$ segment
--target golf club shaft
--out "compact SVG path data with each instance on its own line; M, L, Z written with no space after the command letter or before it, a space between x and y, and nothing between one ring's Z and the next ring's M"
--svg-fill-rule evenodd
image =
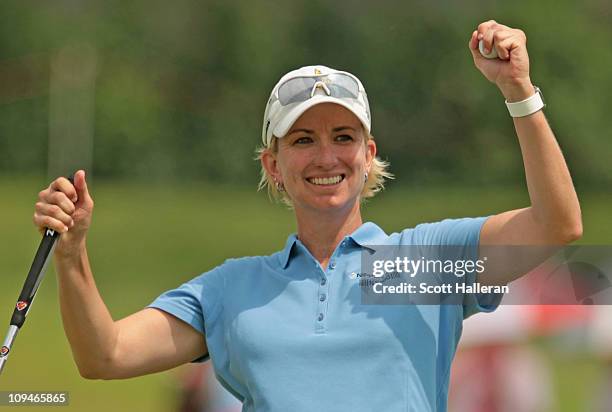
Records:
M24 323L38 289L46 271L48 264L51 259L52 254L56 241L60 234L54 230L46 228L21 292L11 318L9 329L2 347L0 347L0 374L3 369L17 334ZM69 179L73 184L73 175Z

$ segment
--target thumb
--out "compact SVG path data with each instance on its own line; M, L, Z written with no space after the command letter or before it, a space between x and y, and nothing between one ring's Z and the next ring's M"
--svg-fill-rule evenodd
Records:
M470 39L468 43L468 47L475 61L480 57L481 57L478 48L478 33L475 29L472 34Z
M480 53L478 36L478 32L474 31L472 34L470 39L468 43L468 47L472 55L476 67L480 68L480 63L485 63L491 61L491 59L487 59Z
M89 193L86 181L86 174L85 170L79 170L75 173L74 180L74 186L76 190L77 194L77 204L81 205L84 203L91 203L92 200Z

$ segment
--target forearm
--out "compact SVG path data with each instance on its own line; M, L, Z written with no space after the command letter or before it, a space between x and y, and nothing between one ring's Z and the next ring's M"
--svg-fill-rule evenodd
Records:
M531 205L529 209L533 223L542 226L543 232L550 235L549 241L565 243L581 236L582 228L580 206L568 168L559 145L543 111L541 110L528 116L513 118L514 125L520 146L523 160L528 191ZM513 102L524 100L534 94L534 87L528 77L520 82L512 83L500 87L500 91L508 101Z
M117 337L116 326L97 289L89 263L85 242L84 240L77 253L65 254L55 253L55 263L58 281L60 307L64 329L72 350L73 356L82 376L90 378L100 376L101 369L110 362Z
M539 111L531 115L519 118L514 118L514 124L519 141L523 159L528 190L531 203L530 210L536 223L544 226L547 232L551 234L551 239L571 241L580 236L582 230L580 206L567 165L559 146L543 112Z

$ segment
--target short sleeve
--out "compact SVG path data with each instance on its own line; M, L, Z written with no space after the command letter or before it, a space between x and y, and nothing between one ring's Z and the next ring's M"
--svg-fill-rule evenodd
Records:
M172 315L185 322L204 335L206 335L206 329L214 320L218 310L222 287L222 279L218 269L213 269L181 285L175 289L164 292L146 307L159 309ZM194 362L201 362L208 359L210 355L206 355L193 361Z
M462 250L462 258L474 261L478 259L480 236L480 232L484 223L488 217L478 217L476 218L446 219L439 222L422 224L415 227L415 231L418 235L422 244L431 245L444 245L465 246ZM490 293L466 293L463 299L463 319L467 318L472 315L479 312L491 312L497 308L503 296L502 294ZM476 273L474 272L466 275L465 280L466 284L470 285L476 283Z

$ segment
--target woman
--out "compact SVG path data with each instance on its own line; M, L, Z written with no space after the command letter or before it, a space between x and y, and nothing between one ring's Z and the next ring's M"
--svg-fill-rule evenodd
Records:
M523 156L531 206L487 217L446 220L387 235L376 224L361 222L360 201L382 187L386 166L376 158L376 145L370 134L370 113L364 88L354 75L320 66L306 67L286 74L274 88L266 109L262 134L264 146L260 152L264 184L292 205L297 223L298 233L289 237L283 250L272 255L228 260L224 264L159 297L148 308L114 322L97 292L89 264L85 242L93 207L83 170L76 173L74 186L61 177L40 193L33 222L40 228L50 227L63 233L55 251L61 307L65 330L81 375L94 380L126 378L161 371L195 360L211 358L221 383L244 403L244 411L326 410L341 411L446 410L450 366L461 331L461 320L477 311L495 309L499 296L466 294L463 305L361 305L358 283L361 253L373 245L444 244L461 246L464 257L477 258L479 245L520 244L568 244L582 235L580 208L566 164L540 107L531 105L536 97L530 77L525 33L491 21L480 24L468 43L476 66L488 80L494 82L510 104L514 103L515 126ZM494 46L500 59L485 60L477 49L481 39L488 53ZM501 285L513 279L508 277L482 280Z

